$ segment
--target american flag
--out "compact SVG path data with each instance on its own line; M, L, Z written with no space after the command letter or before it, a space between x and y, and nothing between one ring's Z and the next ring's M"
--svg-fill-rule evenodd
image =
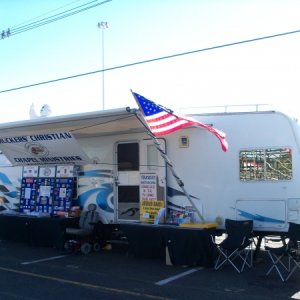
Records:
M216 136L219 140L223 151L226 152L228 148L228 144L225 138L226 134L221 131L210 126L191 119L175 115L172 111L160 105L155 104L153 101L149 100L142 96L136 93L132 92L135 99L143 114L143 116L149 128L154 136L161 136L166 135L181 129L185 127L192 126L196 126L204 128L208 130Z

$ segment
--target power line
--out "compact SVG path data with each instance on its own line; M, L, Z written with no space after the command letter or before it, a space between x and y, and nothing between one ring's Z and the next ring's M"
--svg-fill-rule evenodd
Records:
M18 28L19 27L24 24L28 23L39 18L47 15L51 13L59 10L63 8L71 5L77 2L81 1L82 0L78 0L74 1L70 3L64 5L52 10L42 14L38 16L22 22L23 23L20 23L16 25L10 27L10 29Z
M278 37L300 33L300 30L296 30L294 31L286 32L267 36L256 38L235 42L214 46L200 49L181 53L155 58L127 64L99 70L73 75L66 77L55 79L37 83L22 86L14 88L4 90L0 91L0 93L10 92L13 91L32 87L56 82L75 78L90 75L107 71L110 71L127 67L158 61L188 55L206 51L214 50L227 47L234 46L247 43L255 42L267 39L276 38Z
M102 2L91 5L87 7L82 7L94 2L98 2L100 0L96 0L68 10L54 15L43 19L21 27L13 30L11 30L11 35L22 33L26 31L31 30L50 23L57 21L62 19L79 13L106 3L111 1L113 0L106 0Z
M25 25L12 27L2 31L1 38L2 39L6 38L7 37L25 32L45 25L62 19L82 12L104 4L113 0L106 0L99 3L94 3L99 1L100 0L95 0L70 9L53 15L30 23Z

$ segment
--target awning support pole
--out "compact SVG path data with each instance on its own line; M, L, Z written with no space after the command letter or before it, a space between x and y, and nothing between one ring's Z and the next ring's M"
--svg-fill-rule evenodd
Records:
M196 212L200 219L203 223L205 222L204 218L196 206L191 198L189 193L185 189L183 181L180 178L176 173L173 166L172 162L171 162L163 148L162 148L160 143L157 138L156 138L148 127L144 122L142 117L139 115L139 111L135 109L131 109L132 112L134 112L137 118L147 130L147 134L152 138L154 144L167 165L170 169L173 176L176 180L177 183Z

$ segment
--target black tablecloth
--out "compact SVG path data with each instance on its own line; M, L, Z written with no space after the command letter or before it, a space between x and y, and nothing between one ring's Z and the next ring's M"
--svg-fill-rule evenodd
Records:
M173 228L168 228L165 233L165 240L167 244L169 252L170 258L173 264L181 265L210 267L214 265L215 251L215 247L212 240L209 230L203 229L194 229L180 228L177 227Z
M165 255L165 241L164 237L163 232L158 226L145 225L131 224L121 224L119 228L123 231L129 242L128 248L129 254L137 257L152 258L163 258Z
M78 223L78 218L70 218L48 217L34 217L14 215L0 215L0 239L5 240L11 240L21 242L27 242L30 246L49 247L54 247L58 249L63 249L65 238L65 228L73 225Z
M134 224L121 224L120 227L127 237L129 242L129 254L139 257L150 258L165 258L166 248L167 246L171 261L173 265L181 265L196 266L213 267L216 251L216 250L211 238L211 230L190 228L184 228L176 226L164 225Z

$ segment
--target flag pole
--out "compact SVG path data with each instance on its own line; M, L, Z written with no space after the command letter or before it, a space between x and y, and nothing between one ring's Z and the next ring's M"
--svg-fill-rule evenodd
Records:
M138 110L132 109L134 110L130 110L135 114L137 118L146 129L149 136L151 137L156 148L170 169L173 176L175 178L178 185L181 189L192 206L195 210L201 221L204 223L205 221L204 217L202 215L199 210L194 203L190 195L186 190L183 182L177 174L174 169L173 164L162 147L160 143L153 133L151 131L147 124L144 121L138 113ZM134 98L136 97L135 96L132 92Z

